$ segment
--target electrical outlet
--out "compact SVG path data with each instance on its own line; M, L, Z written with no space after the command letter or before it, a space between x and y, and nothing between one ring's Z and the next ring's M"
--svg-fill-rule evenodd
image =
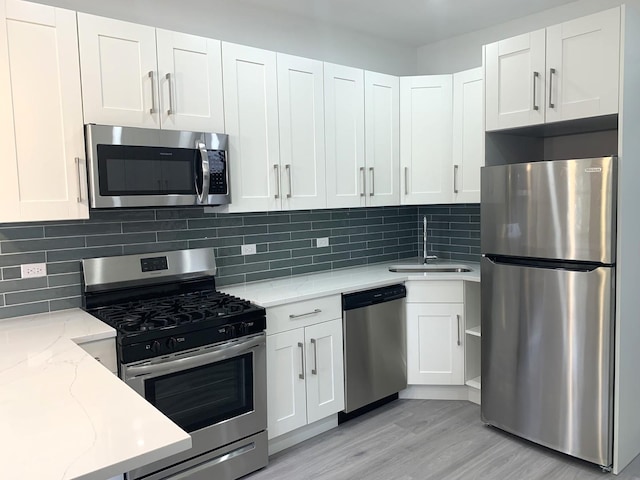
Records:
M47 275L46 267L46 263L35 263L31 264L21 264L21 278L28 278L43 277Z
M256 244L248 244L246 245L242 245L241 250L242 255L251 255L256 254Z
M316 246L319 247L328 247L329 245L329 238L327 237L316 238Z

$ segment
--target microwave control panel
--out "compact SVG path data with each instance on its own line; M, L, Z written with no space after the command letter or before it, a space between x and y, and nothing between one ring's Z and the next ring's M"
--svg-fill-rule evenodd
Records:
M217 194L228 195L227 177L228 178L227 172L225 152L221 150L209 150L208 153L210 176L209 194Z

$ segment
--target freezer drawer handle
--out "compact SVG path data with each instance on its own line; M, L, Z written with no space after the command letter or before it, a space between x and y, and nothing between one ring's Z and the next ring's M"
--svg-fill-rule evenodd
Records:
M311 338L310 341L314 348L314 367L311 371L311 372L313 375L317 375L317 364L318 366L317 359L317 346L316 339Z
M461 344L461 316L458 314L456 315L457 319L457 345L460 346Z
M318 314L322 312L322 310L320 309L314 309L313 311L300 314L290 314L289 317L290 319L294 319L312 315Z
M305 378L304 371L305 373L304 366L304 345L302 342L298 342L298 347L300 348L301 354L301 372L299 375L299 379L300 379L304 380Z

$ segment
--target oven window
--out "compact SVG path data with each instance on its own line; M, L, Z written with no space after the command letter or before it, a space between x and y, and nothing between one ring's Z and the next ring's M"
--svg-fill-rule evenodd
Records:
M147 380L145 384L145 398L175 423L187 432L192 432L253 410L253 371L252 352L244 355L210 364Z
M201 156L197 149L177 148L148 147L100 144L97 147L100 196L156 195L175 194L191 195L195 194L195 177L194 173L196 161Z

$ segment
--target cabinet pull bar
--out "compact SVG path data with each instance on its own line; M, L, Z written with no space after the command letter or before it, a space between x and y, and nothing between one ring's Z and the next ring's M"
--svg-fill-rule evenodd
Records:
M407 195L409 194L408 189L408 167L407 168L405 165L404 170L405 190L405 195Z
M536 102L537 88L537 80L539 76L539 72L535 71L533 73L533 100L532 107L534 111L535 111L539 110L539 107Z
M275 200L280 198L280 192L281 188L280 183L279 166L278 164L274 164L274 171L276 182L276 190L274 196Z
M360 196L363 197L365 196L365 180L366 182L365 173L365 169L364 167L360 167L359 169L361 174L361 183L362 181L361 187L361 191Z
M155 80L154 73L153 71L149 71L148 76L150 78L151 86L151 103L152 105L149 111L151 115L156 113L155 94Z
M302 342L298 342L298 347L300 348L301 354L301 372L299 375L299 379L305 380L305 374L304 376L305 371L304 362L304 345Z
M286 163L285 167L288 177L288 189L287 198L291 198L292 196L292 184L291 165Z
M317 375L317 365L318 367L317 358L317 346L316 339L311 338L310 341L314 348L314 367L311 371L312 375Z
M457 345L460 346L461 344L461 317L458 313L458 315L456 315L457 319Z
M171 78L171 73L167 73L165 77L167 81L168 85L169 103L169 108L167 111L167 115L172 115L176 113L173 107L173 88Z
M369 169L370 175L370 191L369 196L373 197L375 194L375 190L374 185L375 187L374 167L370 167Z
M322 312L322 310L320 309L314 309L313 311L300 314L290 314L289 317L290 319L294 319L303 317L317 314Z
M82 203L83 200L82 195L82 185L80 167L81 169L81 160L79 157L75 157L76 170L77 176L77 185L78 189L77 200L78 203Z
M556 69L554 68L550 68L549 79L549 108L555 108L555 104L552 102L553 94L553 77L555 73L556 75Z
M453 189L455 194L459 193L459 191L457 185L457 179L459 167L459 165L454 165L454 174Z

